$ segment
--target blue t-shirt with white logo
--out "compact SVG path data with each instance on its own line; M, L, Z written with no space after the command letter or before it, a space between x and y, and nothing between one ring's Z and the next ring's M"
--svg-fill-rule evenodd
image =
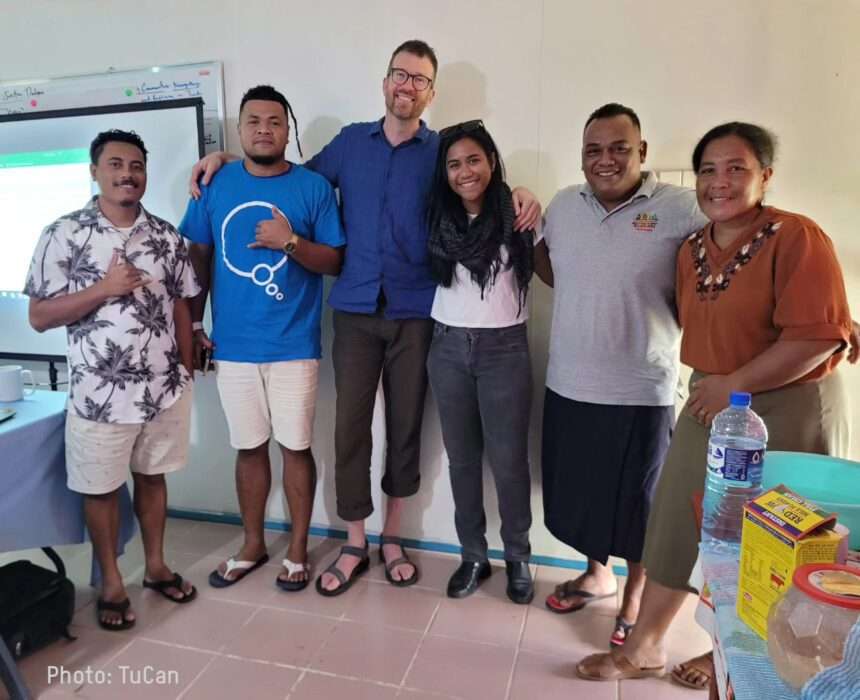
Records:
M323 284L322 275L308 271L281 251L248 247L255 239L255 228L258 222L273 218L273 206L285 215L298 235L310 241L335 247L346 245L333 190L325 178L300 165L293 164L285 174L269 177L252 176L245 168L242 160L224 165L208 186L201 187L202 197L190 201L180 226L181 233L193 242L214 246L212 292L214 359L219 360L260 363L302 359L315 359L321 356L320 327Z

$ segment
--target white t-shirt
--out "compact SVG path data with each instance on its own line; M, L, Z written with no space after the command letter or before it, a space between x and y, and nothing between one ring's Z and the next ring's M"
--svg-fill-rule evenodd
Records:
M451 287L437 286L430 316L436 321L453 327L482 328L501 328L524 323L528 317L528 310L525 304L519 309L519 292L514 269L500 269L494 281L489 281L482 294L480 285L473 280L468 269L459 263L455 266ZM501 246L501 257L503 265L507 263L508 251L506 246ZM536 245L543 238L542 234L538 233L535 241ZM470 220L475 217L470 215Z

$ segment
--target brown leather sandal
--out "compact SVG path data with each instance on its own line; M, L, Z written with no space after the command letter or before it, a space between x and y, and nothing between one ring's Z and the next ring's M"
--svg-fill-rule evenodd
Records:
M664 676L666 670L665 665L653 667L638 667L631 663L625 656L616 652L591 655L580 661L576 666L576 673L581 679L596 681L613 681L630 679L657 678Z
M711 679L714 675L713 652L708 652L680 664L671 671L670 676L673 681L685 687L698 690L708 690ZM688 680L684 677L691 671L697 672L699 676L705 679L698 682Z

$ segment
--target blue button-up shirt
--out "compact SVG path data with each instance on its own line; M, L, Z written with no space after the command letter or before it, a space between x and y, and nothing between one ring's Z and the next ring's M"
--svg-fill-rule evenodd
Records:
M396 319L429 317L436 286L430 274L427 250L427 203L439 142L438 134L422 123L415 137L393 148L387 140L380 121L369 123L358 123L346 126L307 166L326 177L340 192L342 218L347 240L344 266L327 300L333 309L356 313L372 313L376 311L380 288L386 299L385 318Z

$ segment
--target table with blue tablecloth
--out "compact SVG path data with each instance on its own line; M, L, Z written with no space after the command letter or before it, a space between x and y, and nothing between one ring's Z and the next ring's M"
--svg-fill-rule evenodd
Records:
M13 417L0 423L0 552L82 543L87 541L82 495L69 490L66 485L64 432L67 395L63 392L38 391L16 402L0 402L0 408L11 408L16 412ZM4 644L0 641L0 676L14 697L26 697L26 689ZM121 555L125 545L134 535L134 520L128 488L123 486L120 493L120 529L116 552ZM96 586L100 580L100 573L94 557L90 582Z
M777 674L769 658L766 643L754 631L738 618L735 610L736 604L739 564L739 546L722 543L717 547L710 543L701 543L700 548L700 563L715 614L714 625L720 649L715 651L725 659L726 670L737 700L798 700L801 695L783 683Z
M0 552L87 542L82 495L69 490L66 485L64 430L67 395L63 392L37 391L17 402L0 403L0 408L13 408L17 415L0 424ZM134 522L128 488L123 486L120 496L121 518L119 552L134 534ZM94 583L98 578L98 571L94 568Z

